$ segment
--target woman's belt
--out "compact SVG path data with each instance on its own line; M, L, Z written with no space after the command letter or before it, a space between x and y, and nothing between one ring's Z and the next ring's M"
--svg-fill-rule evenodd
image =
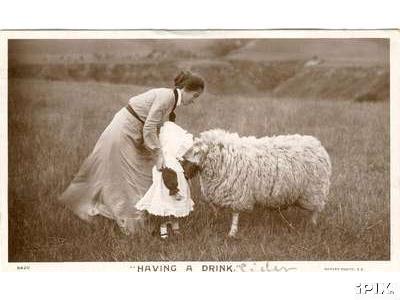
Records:
M138 115L131 106L131 105L128 104L126 107L127 110L137 119L143 124L145 123Z

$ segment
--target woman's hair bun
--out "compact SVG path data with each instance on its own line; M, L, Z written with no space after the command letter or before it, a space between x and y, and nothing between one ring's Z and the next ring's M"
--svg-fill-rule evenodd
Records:
M185 84L186 81L191 77L192 73L189 71L182 71L174 78L175 87L180 88L184 88Z
M205 84L204 85L204 80L200 76L189 71L182 71L175 77L174 81L174 84L176 88L185 89L191 91L204 90Z

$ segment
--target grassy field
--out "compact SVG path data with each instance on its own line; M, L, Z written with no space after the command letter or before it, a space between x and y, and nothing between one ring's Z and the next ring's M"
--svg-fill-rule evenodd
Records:
M297 133L314 135L321 140L331 157L333 170L330 200L320 218L319 225L314 229L308 222L309 213L293 208L281 212L294 227L292 229L276 211L257 208L252 212L243 214L240 221L240 241L230 241L226 239L230 223L230 213L222 210L217 219L202 201L197 184L192 184L196 209L182 224L184 239L164 243L148 234L136 237L125 237L114 222L101 217L93 224L86 224L56 202L58 196L66 187L84 159L90 152L100 134L116 112L134 95L147 89L138 86L88 82L83 83L22 79L10 80L9 88L9 261L51 262L58 261L95 261L232 260L386 260L390 258L389 181L389 102L324 101L270 98L262 95L249 97L239 96L216 97L210 94L205 95L194 106L177 109L177 123L195 134L208 129L220 127L246 135L258 136Z

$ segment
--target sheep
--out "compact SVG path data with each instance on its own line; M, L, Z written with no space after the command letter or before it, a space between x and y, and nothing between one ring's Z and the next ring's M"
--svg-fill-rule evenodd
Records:
M252 137L241 137L237 134L218 129L203 132L195 140L192 148L183 157L190 162L198 165L201 191L205 201L215 206L229 208L233 210L231 227L228 236L232 238L236 237L238 230L239 212L246 210L252 210L255 204L260 204L266 207L275 208L282 208L296 205L312 212L311 220L313 224L317 224L317 216L323 210L329 192L331 171L331 164L329 156L319 140L312 136L292 135L284 135L258 138Z

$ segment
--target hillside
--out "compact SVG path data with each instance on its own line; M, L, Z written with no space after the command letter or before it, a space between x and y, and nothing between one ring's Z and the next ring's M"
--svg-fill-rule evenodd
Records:
M206 79L209 92L215 94L269 94L279 97L291 97L325 99L350 99L364 101L384 100L389 98L389 44L385 39L293 39L209 40L205 39L191 40L178 39L174 40L31 40L11 41L9 47L9 77L14 78L33 78L69 81L94 81L153 86L170 86L174 75L181 69L190 69L199 73Z

